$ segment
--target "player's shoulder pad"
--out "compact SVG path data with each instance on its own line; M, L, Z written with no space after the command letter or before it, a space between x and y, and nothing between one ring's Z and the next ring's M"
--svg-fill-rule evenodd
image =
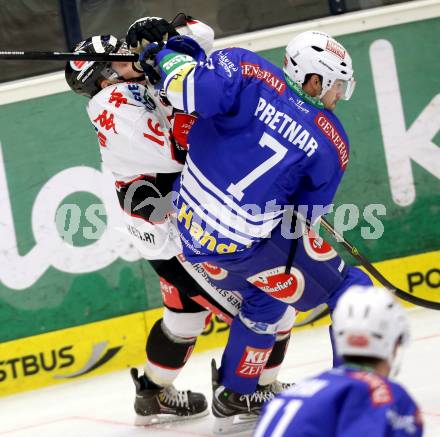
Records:
M98 107L106 108L110 110L120 108L125 105L140 106L152 112L156 107L155 103L149 94L147 88L142 84L135 82L120 82L106 87L97 94L89 101L89 108Z

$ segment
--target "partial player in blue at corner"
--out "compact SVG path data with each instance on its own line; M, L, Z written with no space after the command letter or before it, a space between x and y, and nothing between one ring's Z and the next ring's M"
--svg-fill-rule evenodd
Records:
M231 48L216 51L207 58L192 40L180 37L170 39L164 48L149 47L142 56L146 74L159 67L163 86L171 105L199 116L188 136L189 152L182 175L176 186L179 195L176 201L177 222L185 257L192 262L210 262L222 269L223 274L212 283L225 289L238 290L244 298L242 307L232 326L219 371L213 365L213 413L217 417L215 431L227 432L237 420L255 420L263 405L272 395L258 385L258 379L274 345L278 324L288 304L303 312L325 302L333 310L339 297L352 285L371 285L369 277L357 268L347 266L333 248L312 231L299 224L300 232L295 234L292 210L313 222L328 211L349 161L349 141L342 125L333 111L338 101L350 99L355 85L351 59L346 49L327 34L310 30L293 38L287 47L283 70L260 56L245 49Z
M400 305L389 292L383 289L371 287L352 287L339 300L333 315L333 326L337 351L343 358L343 365L299 383L266 405L253 437L356 437L420 437L424 432L420 413L415 403L403 387L388 378L390 374L396 374L399 366L400 349L407 343L409 334L406 316Z

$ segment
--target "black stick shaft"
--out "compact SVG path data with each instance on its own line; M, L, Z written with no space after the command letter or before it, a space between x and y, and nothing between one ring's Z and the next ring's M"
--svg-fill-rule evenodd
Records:
M0 60L54 60L65 61L72 60L85 61L108 62L116 61L117 62L136 62L138 59L138 55L130 53L86 53L76 52L78 53L70 52L56 52L34 51L0 51Z
M402 299L413 304L435 310L440 310L440 303L426 300L413 295L398 288L393 285L360 253L358 249L354 246L338 233L328 221L323 216L321 219L321 223L326 230L331 235L357 260L358 260L363 267L379 282L385 287Z

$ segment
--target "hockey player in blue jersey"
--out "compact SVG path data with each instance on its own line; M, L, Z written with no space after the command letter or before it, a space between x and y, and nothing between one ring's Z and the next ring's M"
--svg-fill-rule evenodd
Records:
M339 296L352 284L371 285L370 279L359 269L347 266L332 248L318 236L298 225L295 233L291 222L292 210L315 222L329 207L349 161L349 142L341 123L332 112L338 100L350 98L354 88L351 58L343 46L325 33L306 32L294 38L287 47L283 70L248 50L233 48L216 51L206 60L192 40L178 37L170 40L163 49L152 45L142 54L146 74L151 74L152 64L159 68L168 99L177 108L197 114L198 118L188 135L189 152L184 170L176 188L179 192L176 202L177 221L185 257L191 262L210 261L224 272L214 283L224 288L237 290L243 295L243 305L239 315L234 320L218 374L214 366L213 412L217 418L215 430L226 431L237 416L255 417L271 395L258 387L258 378L273 348L278 322L288 304L303 312L325 302L332 311Z
M418 407L403 387L389 379L389 375L397 370L396 352L408 341L408 326L405 313L400 305L388 291L379 288L355 286L349 289L339 300L333 315L333 326L337 351L343 358L344 362L341 366L299 383L266 405L253 437L287 436L292 437L351 437L355 436L388 437L420 437L424 431Z

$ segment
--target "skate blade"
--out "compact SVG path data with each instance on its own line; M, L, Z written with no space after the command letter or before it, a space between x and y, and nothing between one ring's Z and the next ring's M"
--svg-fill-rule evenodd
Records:
M254 429L258 420L259 416L254 414L241 414L228 417L221 418L216 416L215 419L213 429L214 434L224 435L229 434L233 434Z
M158 424L162 424L195 419L203 417L209 414L209 410L207 409L204 411L196 414L190 415L180 416L172 414L160 414L145 416L136 415L134 423L135 426L149 426Z

